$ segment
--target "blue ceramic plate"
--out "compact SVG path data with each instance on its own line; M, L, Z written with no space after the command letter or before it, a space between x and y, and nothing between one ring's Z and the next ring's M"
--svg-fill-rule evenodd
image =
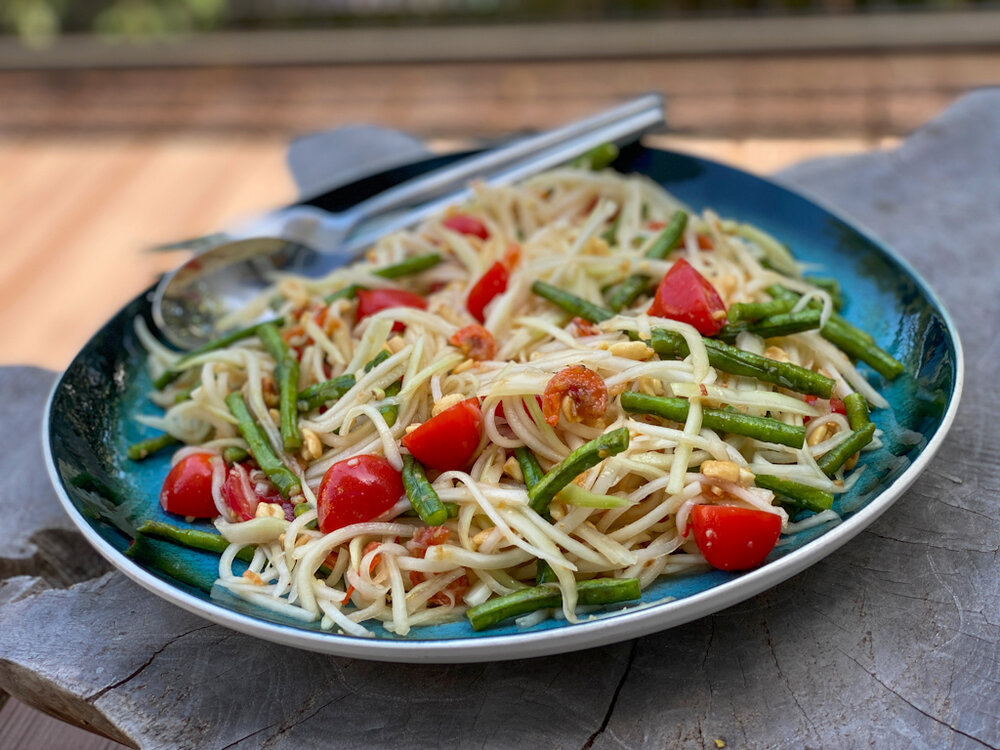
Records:
M870 378L892 405L873 416L884 433L884 447L864 455L865 472L853 490L837 499L843 522L801 532L774 552L765 566L742 575L714 571L658 581L644 592L641 602L570 626L554 619L522 631L512 625L477 634L464 622L415 629L404 638L382 631L367 639L334 634L275 616L235 598L210 598L218 558L151 540L140 563L123 555L135 528L148 518L166 520L156 499L170 461L165 454L137 464L126 459L127 445L150 435L132 419L135 414L156 412L143 395L151 388L145 367L145 353L133 334L132 319L150 315L149 294L134 299L90 340L57 384L49 401L45 439L49 471L66 510L98 551L139 584L170 601L217 623L279 643L334 654L389 661L458 662L521 658L585 648L626 639L678 625L744 600L782 581L836 550L886 510L920 474L941 444L957 410L964 369L957 332L933 293L908 265L872 237L804 197L771 182L704 159L636 146L624 152L616 165L621 172L643 172L697 210L712 206L720 215L755 224L786 242L798 259L820 267L840 279L847 301L843 314L904 363L906 373L889 384L872 372ZM387 172L309 202L332 210L443 162L440 158Z

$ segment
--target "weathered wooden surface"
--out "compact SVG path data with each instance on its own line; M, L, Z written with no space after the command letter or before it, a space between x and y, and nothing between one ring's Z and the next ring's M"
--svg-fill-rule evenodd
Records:
M715 747L717 738L733 748L866 747L971 748L1000 746L1000 514L996 512L1000 399L991 373L997 360L998 272L994 254L1000 243L1000 92L968 96L893 152L803 165L783 177L838 206L885 237L928 278L953 314L966 342L967 378L962 408L949 439L916 486L867 531L818 565L750 601L677 629L603 648L527 661L453 666L391 665L320 656L266 643L213 625L162 602L96 561L96 554L77 549L78 582L23 574L0 585L0 690L140 747L594 747ZM24 369L0 371L5 395L15 382L20 396L5 400L0 446L5 465L25 464L17 485L6 470L0 477L0 515L16 537L40 538L37 525L10 510L21 503L48 514L55 502L23 437L38 424L38 404L52 377Z

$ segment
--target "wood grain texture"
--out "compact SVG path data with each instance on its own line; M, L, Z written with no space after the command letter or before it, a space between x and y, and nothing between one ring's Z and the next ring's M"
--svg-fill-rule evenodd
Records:
M1000 244L1000 93L984 92L967 97L891 152L818 161L795 168L781 176L845 210L891 243L928 278L953 314L967 346L966 393L952 433L919 482L868 529L835 554L766 593L708 618L627 643L527 661L472 665L391 665L320 656L259 641L205 622L144 592L113 571L65 587L39 577L22 576L0 582L0 689L140 747L447 747L715 748L717 739L730 748L870 747L959 749L1000 747L1000 514L996 512L1000 399L992 375L997 359L997 337L982 325L1000 318L1000 275L993 255ZM7 370L0 377L35 379L42 394L48 385L36 370ZM10 483L0 474L0 514L17 498ZM31 423L33 405L23 396L9 418ZM39 484L38 508L56 502Z

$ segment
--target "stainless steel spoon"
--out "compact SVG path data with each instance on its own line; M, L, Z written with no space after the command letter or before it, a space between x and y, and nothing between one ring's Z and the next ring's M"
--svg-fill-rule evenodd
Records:
M222 317L246 304L272 283L276 271L318 277L351 260L358 251L374 243L380 236L412 225L471 195L467 182L478 177L492 185L506 185L567 162L608 141L627 142L664 121L662 98L649 94L598 115L459 162L404 183L336 214L309 207L298 207L272 215L272 237L252 237L210 247L163 277L153 294L152 311L154 322L168 340L183 348L194 348L223 333L217 323ZM389 210L413 204L419 200L426 201L414 209L392 215Z

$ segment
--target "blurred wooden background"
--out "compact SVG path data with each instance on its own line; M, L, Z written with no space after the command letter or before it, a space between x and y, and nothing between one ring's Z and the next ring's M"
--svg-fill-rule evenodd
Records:
M99 325L180 258L144 252L152 244L214 231L237 218L294 199L294 188L283 163L286 144L296 135L349 123L367 122L414 132L438 150L488 142L508 134L554 126L640 92L659 91L668 97L669 132L651 142L712 157L764 174L800 160L886 147L937 114L966 90L1000 83L1000 49L977 50L852 52L813 54L752 54L516 62L440 62L306 66L0 71L0 363L63 368ZM13 700L0 711L0 747L37 748L57 747L106 748L115 745L44 718Z
M997 81L1000 51L920 53L913 52L564 61L117 70L0 72L0 292L5 300L0 310L0 361L63 368L93 330L178 258L142 252L152 244L211 231L237 218L295 197L283 162L287 140L305 132L364 121L407 130L429 139L435 148L449 148L561 123L642 91L661 91L668 97L669 133L654 142L707 155L759 172L770 172L804 158L883 147L936 114L963 91Z

